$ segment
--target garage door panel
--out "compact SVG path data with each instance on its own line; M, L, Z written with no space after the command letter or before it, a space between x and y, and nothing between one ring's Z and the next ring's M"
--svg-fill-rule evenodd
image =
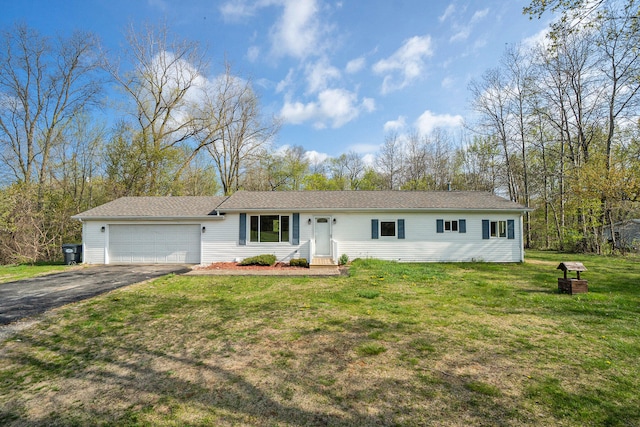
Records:
M109 229L109 263L195 263L200 263L200 225L177 225L173 224L149 225L111 225Z

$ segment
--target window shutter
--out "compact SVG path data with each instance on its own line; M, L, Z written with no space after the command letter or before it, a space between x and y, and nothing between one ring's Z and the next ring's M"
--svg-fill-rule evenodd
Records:
M376 219L372 219L371 222L371 238L374 239L378 239L378 220Z
M489 239L490 237L490 221L488 220L482 220L482 238L485 239Z
M437 233L444 233L444 220L442 219L437 219Z
M510 239L515 239L515 221L513 220L507 220L507 238Z
M300 229L299 222L300 218L299 217L299 213L293 213L292 242L293 245L298 245L299 243L299 233Z
M397 222L398 235L398 239L405 239L405 220L403 219L398 219Z
M464 219L460 219L458 220L459 228L459 233L466 233L466 220Z
M240 213L239 224L239 245L246 245L246 213Z

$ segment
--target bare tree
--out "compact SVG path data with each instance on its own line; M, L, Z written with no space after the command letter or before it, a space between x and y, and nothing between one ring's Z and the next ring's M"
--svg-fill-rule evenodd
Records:
M385 189L389 190L398 189L400 188L403 168L403 159L404 155L403 150L403 145L397 134L393 133L386 136L384 143L376 157L376 165L379 171L385 177Z
M231 194L239 189L243 170L254 157L261 153L263 148L268 144L279 128L279 124L276 119L267 120L261 114L259 101L249 81L238 78L231 73L230 65L226 64L225 73L217 78L215 83L205 88L203 101L198 110L198 119L201 123L200 130L195 136L198 144L193 154L204 148L210 153L217 169L224 194Z
M345 156L345 164L346 176L348 180L350 190L358 190L360 187L362 179L366 169L366 166L362 157L362 156L354 151L349 151Z
M596 37L601 55L601 67L605 82L606 110L605 129L606 133L605 152L606 182L610 183L614 178L614 157L613 152L615 137L620 131L620 119L631 120L638 112L638 94L640 90L640 64L639 66L640 53L637 47L640 42L640 35L637 28L638 8L634 0L628 0L626 7L616 11L608 4L602 15L602 24L599 28ZM616 247L616 234L614 230L615 220L613 216L611 205L614 199L622 200L627 192L619 182L604 188L602 194L602 215L601 222L603 226L607 224L613 247Z
M104 202L94 191L94 181L99 181L103 172L100 162L100 156L104 148L105 132L105 126L97 122L92 122L92 118L87 115L78 115L68 126L65 137L55 145L52 153L54 161L50 172L50 182L48 186L57 188L61 191L63 197L68 197L72 199L74 212L68 214L75 214L81 211L95 206L94 199L98 204Z
M101 88L97 75L100 63L98 41L91 33L76 32L72 36L52 41L24 25L17 25L11 31L2 33L0 57L0 142L3 163L10 169L16 180L26 183L35 183L41 188L47 178L53 147L63 139L62 135L72 119L97 101ZM42 188L38 192L38 199L42 198Z
M118 63L111 63L106 66L127 96L131 104L130 114L133 118L138 146L147 172L145 193L157 194L162 191L159 180L166 158L180 152L180 145L199 132L201 122L192 114L194 105L198 100L199 91L204 81L207 62L197 43L175 39L171 39L167 27L156 28L147 25L139 33L131 26L127 35L128 47L126 60L133 68L128 71L123 71ZM178 168L175 172L176 176L182 170Z
M355 190L359 189L362 177L365 171L365 165L361 156L357 152L351 151L334 158L331 158L328 163L331 176L331 180L343 190Z
M417 132L412 132L408 137L406 145L405 167L404 170L405 175L404 179L406 188L410 190L423 190L428 189L427 174L427 164L429 155L427 139L423 137Z
M505 183L507 186L510 200L516 200L516 192L514 180L514 173L511 158L510 136L508 123L509 115L508 104L509 102L506 88L509 82L500 68L494 68L484 73L480 81L472 81L469 86L473 99L473 108L480 116L480 127L485 135L495 135L502 147L503 151L505 170Z
M514 133L519 143L519 149L521 158L522 176L523 201L526 208L530 207L529 168L527 157L528 137L530 133L528 119L530 115L528 100L532 98L533 65L531 59L532 55L528 52L524 52L521 46L508 46L501 61L508 74L509 83L507 90L509 94L510 104L509 110L513 120ZM524 224L525 230L525 248L531 248L531 225L530 212L526 211Z
M461 162L464 173L466 188L475 191L489 191L493 193L496 189L499 164L500 148L495 138L475 136L473 140L460 149L459 154L462 158Z
M453 156L451 146L450 136L446 131L441 128L435 128L428 137L428 142L427 147L428 151L427 162L427 170L431 173L433 184L433 189L438 190L442 190L446 189L451 181L453 174Z

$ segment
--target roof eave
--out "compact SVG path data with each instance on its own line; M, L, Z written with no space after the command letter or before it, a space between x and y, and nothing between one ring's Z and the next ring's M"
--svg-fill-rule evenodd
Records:
M261 208L227 208L223 210L226 213L264 212L281 212L285 211L298 212L343 212L374 212L378 211L405 212L458 212L462 211L469 212L516 212L521 213L534 211L532 208L443 208L335 208L306 208L284 207L263 207Z
M105 216L107 215L99 216L88 216L76 215L70 218L83 221L91 220L104 221L129 221L133 220L162 221L174 221L213 220L223 220L225 215L207 215L185 216Z

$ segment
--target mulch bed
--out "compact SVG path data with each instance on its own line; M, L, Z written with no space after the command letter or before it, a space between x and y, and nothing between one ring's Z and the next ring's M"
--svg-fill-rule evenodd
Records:
M198 266L194 267L194 270L261 270L265 271L274 270L309 270L305 267L292 267L287 263L279 262L272 266L259 266L255 265L247 266L242 266L235 262L218 262L205 266Z

